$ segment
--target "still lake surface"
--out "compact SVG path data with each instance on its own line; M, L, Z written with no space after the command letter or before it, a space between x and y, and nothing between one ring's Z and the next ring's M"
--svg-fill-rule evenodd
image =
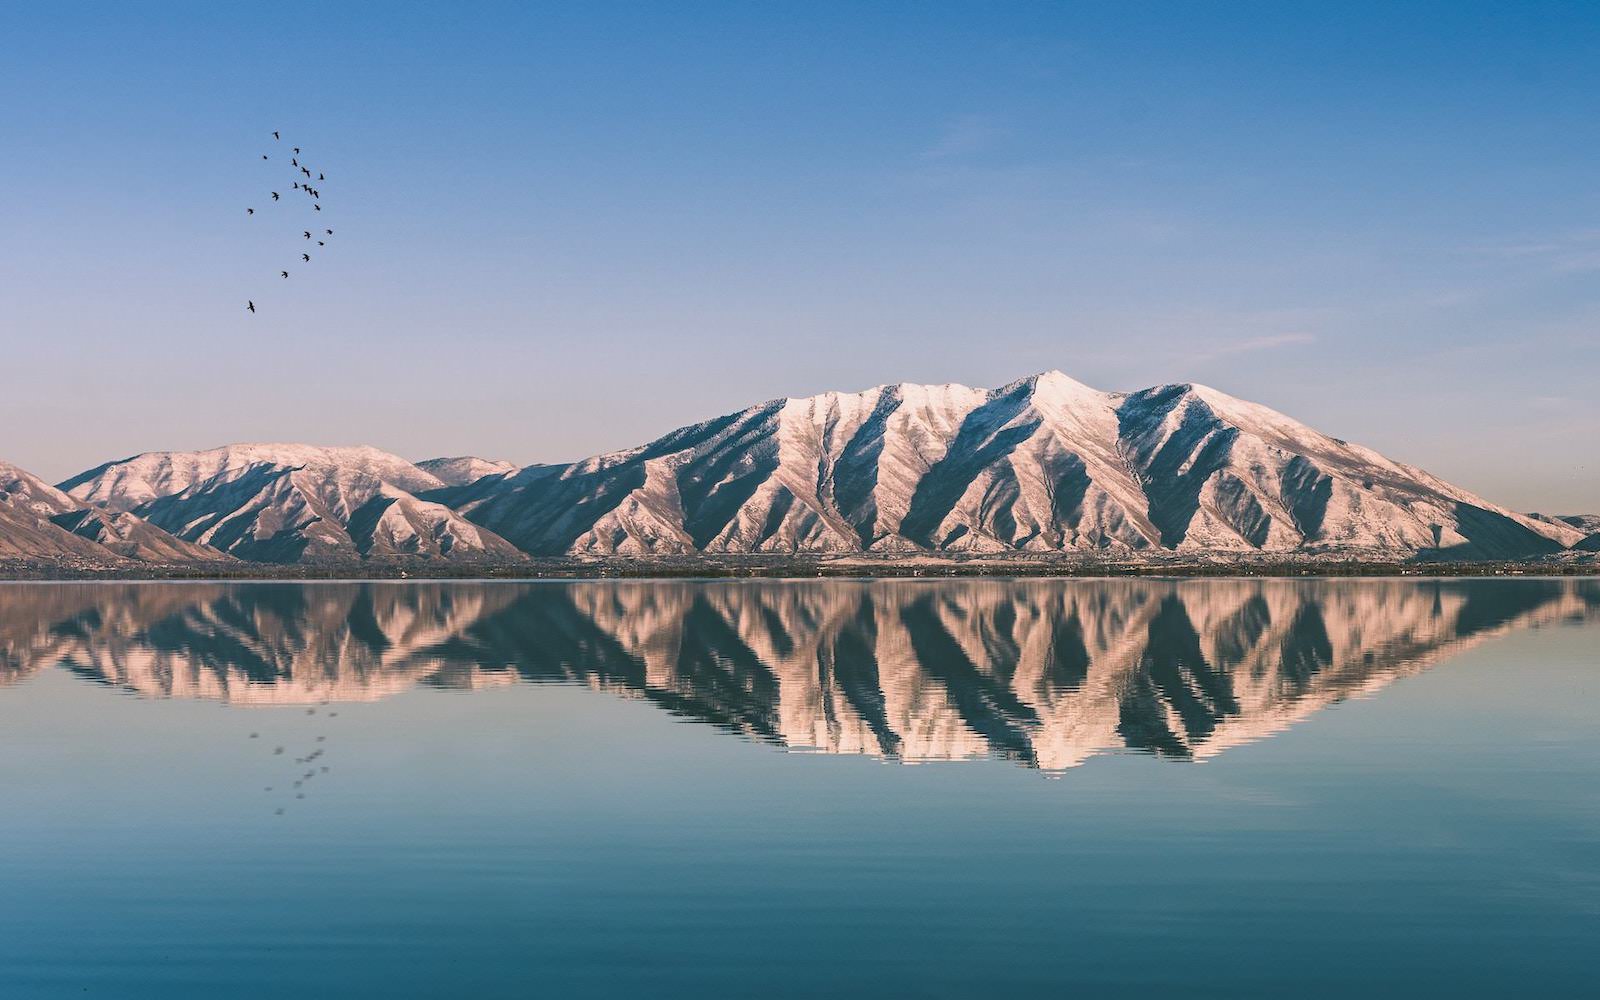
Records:
M1098 996L1416 996L1593 995L1600 952L1600 580L1351 580L13 584L0 589L0 996L424 996L991 996L1007 990Z

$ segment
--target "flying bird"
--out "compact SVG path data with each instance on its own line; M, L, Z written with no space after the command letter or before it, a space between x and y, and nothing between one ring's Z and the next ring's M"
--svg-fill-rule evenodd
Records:
M303 231L304 238L309 240L311 237L311 233L308 231Z
M247 301L247 308L249 312L253 313L257 312L252 301Z
M280 271L282 278L286 279L289 275L287 271Z
M254 209L252 208L247 208L247 215L253 215L254 213Z
M333 231L330 229L325 229L325 234L330 236L333 235Z
M300 151L300 147L293 147L293 152L298 155Z
M264 154L260 157L264 160L268 160L270 158L266 155Z
M271 196L274 201L279 200L279 193L275 192L271 192Z
M292 158L291 161L292 166L299 167L297 159Z
M302 252L302 260L307 262L311 259L308 254Z
M319 172L318 177L317 179L320 181L324 179L325 179L325 177L323 173Z
M320 205L314 204L314 206L313 206L316 211L320 212Z
M275 131L272 133L275 140L277 140L280 138L279 133L280 132Z
M319 240L318 242L318 246L320 247L325 246L324 242Z

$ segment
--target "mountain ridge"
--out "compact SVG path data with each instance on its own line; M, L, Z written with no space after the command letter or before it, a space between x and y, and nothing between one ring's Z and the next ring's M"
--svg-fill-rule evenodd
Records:
M1315 431L1281 413L1190 382L1125 393L1102 393L1053 370L986 391L960 385L892 384L854 392L779 398L672 431L649 443L560 466L487 478L449 495L450 505L535 555L641 556L747 552L1141 553L1364 552L1515 558L1558 552L1582 540L1578 528L1528 518L1369 449Z
M1083 559L1162 563L1339 559L1382 561L1585 559L1600 546L1600 534L1584 515L1519 514L1375 450L1320 432L1280 412L1198 383L1171 383L1131 392L1103 392L1052 369L989 390L958 384L887 383L862 390L776 398L669 431L649 442L563 464L517 466L466 455L413 462L374 447L249 442L192 452L148 452L101 464L54 486L14 473L7 508L11 558L32 548L41 562L63 557L179 561L215 556L261 563L335 564L368 562L517 563L531 557L585 560L698 558ZM40 517L66 534L102 545L88 550L33 522Z

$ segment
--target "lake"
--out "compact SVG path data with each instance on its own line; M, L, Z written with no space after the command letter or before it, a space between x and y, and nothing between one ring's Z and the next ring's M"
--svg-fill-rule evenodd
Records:
M0 997L513 996L979 997L1015 992L1096 996L1484 996L1589 994L1600 968L1600 581L1576 579L1173 580L0 584Z

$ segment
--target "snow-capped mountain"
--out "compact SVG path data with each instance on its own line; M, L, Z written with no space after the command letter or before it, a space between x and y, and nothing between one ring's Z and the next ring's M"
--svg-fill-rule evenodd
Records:
M461 560L517 560L521 553L491 532L468 522L446 506L417 497L415 492L442 489L447 484L400 457L369 447L321 447L285 444L246 444L195 452L148 453L97 467L60 485L80 502L133 513L181 538L247 560L273 562L336 562L363 559L418 558Z
M518 467L509 462L488 460L474 456L432 458L416 463L417 467L434 476L449 486L464 486L490 475L502 475L516 471Z
M1600 546L1596 526L1582 518L1518 514L1367 448L1326 435L1271 409L1195 384L1166 385L1130 393L1099 391L1052 370L996 389L905 384L771 401L677 430L642 446L566 464L521 467L471 456L431 459L419 465L375 448L246 443L197 452L155 452L101 465L54 488L13 475L3 545L41 560L119 556L170 562L225 554L252 561L332 563L372 560L517 561L528 555L588 558L797 553L898 558L1004 554L1183 561L1320 557L1518 559L1561 553L1587 560ZM73 534L100 547L86 550L61 536Z
M33 562L81 561L86 566L113 565L125 559L162 563L232 560L218 551L184 541L130 513L92 507L10 463L0 462L0 559Z
M1195 558L1289 553L1405 557L1426 553L1481 558L1514 558L1557 552L1584 540L1579 528L1520 515L1361 446L1322 434L1271 409L1192 383L1126 393L1102 392L1049 371L993 390L904 384L772 401L678 430L641 447L561 466L541 466L484 479L437 496L529 553L634 556L703 553L1038 553L1173 554Z

